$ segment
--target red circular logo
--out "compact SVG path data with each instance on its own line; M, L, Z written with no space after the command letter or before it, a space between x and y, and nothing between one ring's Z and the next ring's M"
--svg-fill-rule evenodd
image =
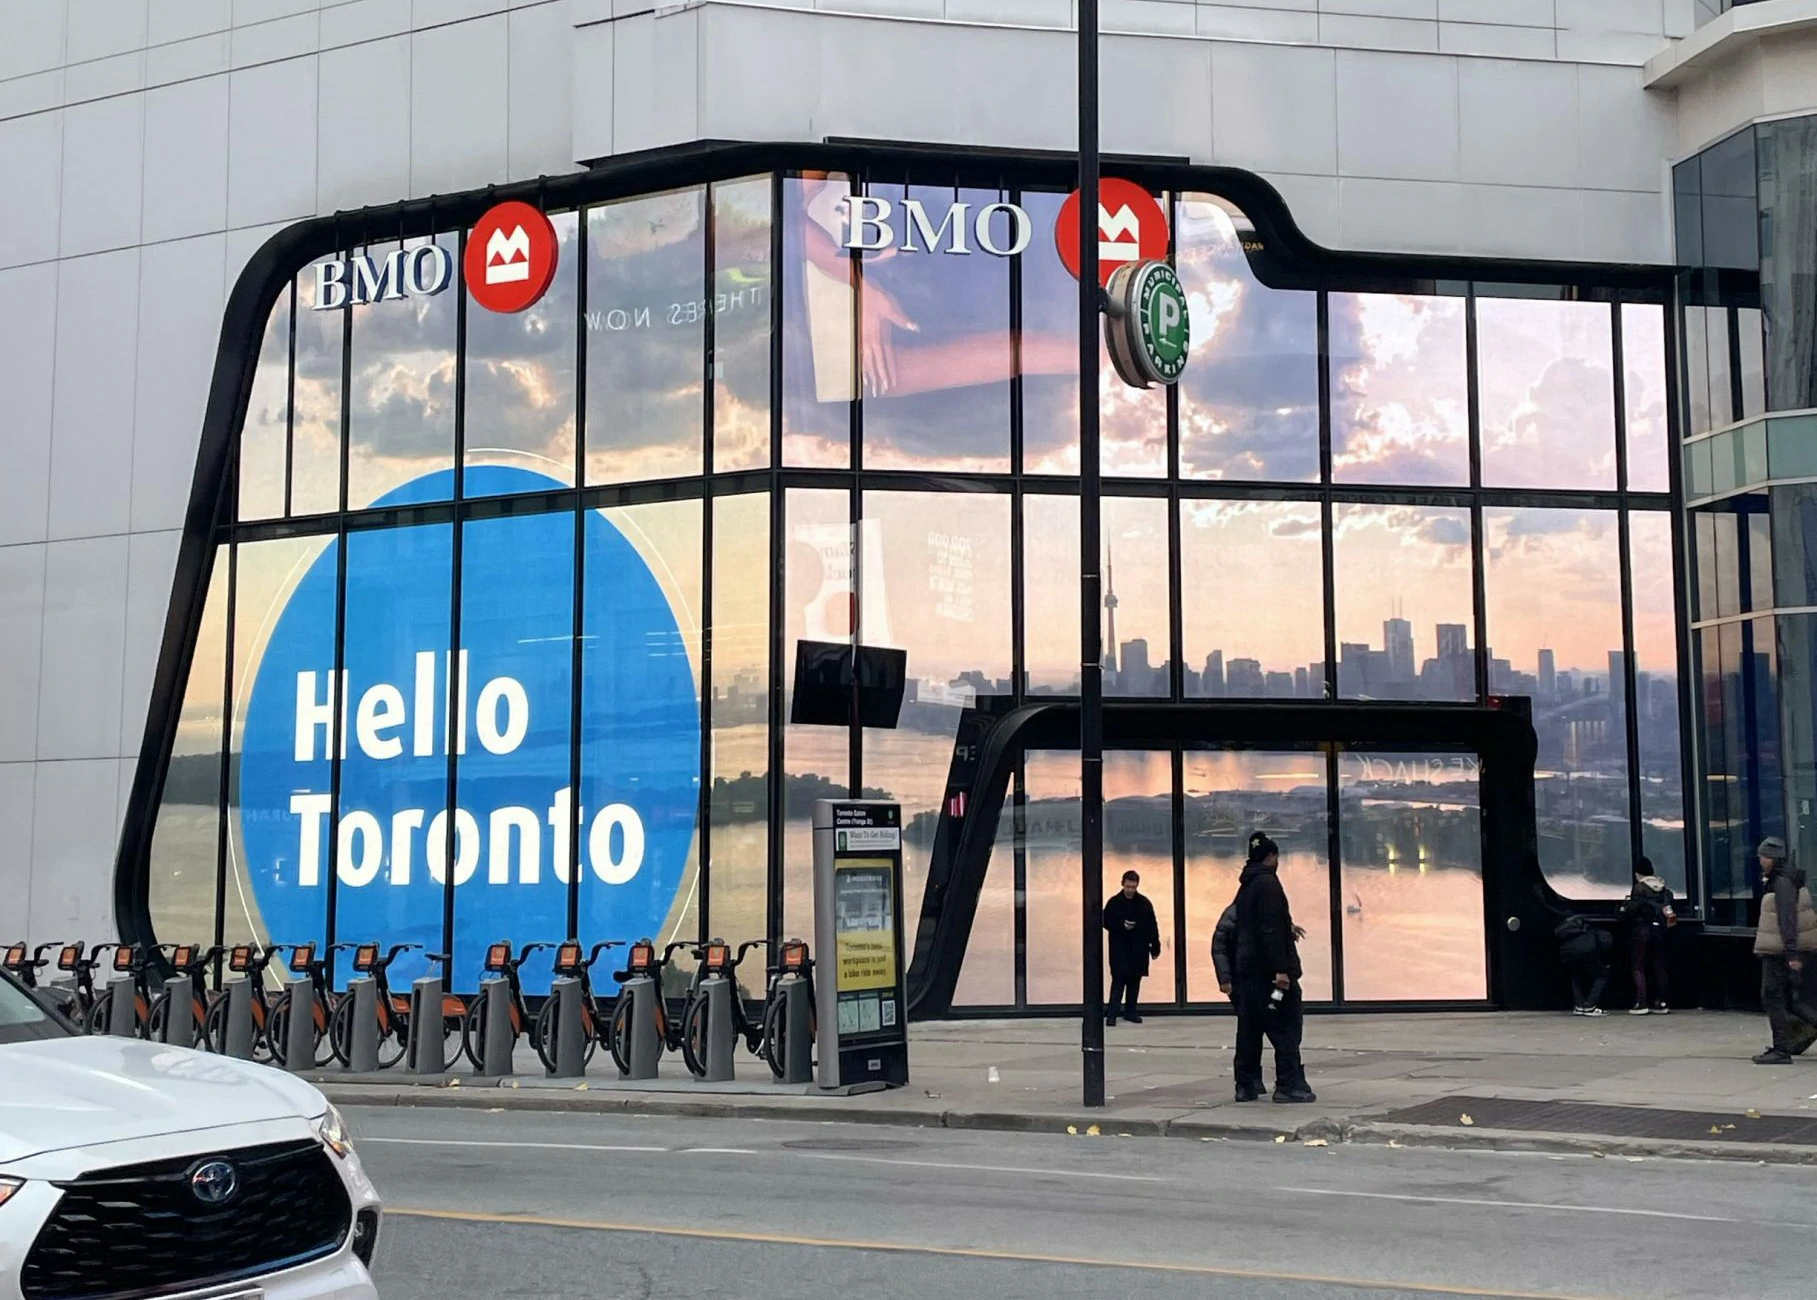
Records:
M1099 182L1099 279L1106 286L1112 274L1120 267L1137 261L1165 259L1168 247L1167 219L1159 203L1145 188L1127 180L1106 177ZM1065 268L1076 279L1079 274L1081 196L1075 189L1064 202L1055 221L1056 249Z
M523 312L540 300L553 280L559 258L556 232L545 214L528 203L513 201L500 204L487 211L470 231L464 258L464 275L469 292L478 305L498 314Z

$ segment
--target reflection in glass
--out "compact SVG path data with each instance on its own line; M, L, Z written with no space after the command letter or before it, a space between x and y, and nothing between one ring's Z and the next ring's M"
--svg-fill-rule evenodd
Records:
M368 506L396 486L453 465L457 292L445 292L429 296L411 295L347 308L352 314L347 505L351 510ZM457 239L446 234L437 240L452 260L458 259ZM380 264L397 247L377 246L366 251ZM440 480L444 497L452 486L452 476ZM429 240L407 240L406 248L425 246Z
M1625 660L1620 602L1620 559L1616 512L1536 508L1484 510L1485 581L1491 693L1530 697L1537 744L1535 787L1539 858L1550 885L1569 898L1625 896L1631 883L1630 814L1627 777Z
M234 622L231 632L233 678L229 767L227 888L223 902L223 944L325 941L327 888L321 890L320 924L308 933L271 933L258 907L251 878L254 873L282 880L296 877L295 863L248 862L245 831L249 821L294 822L286 791L262 790L250 799L243 796L240 776L249 762L290 763L294 760L293 737L287 734L273 740L272 748L260 754L246 749L246 721L260 664L275 625L303 577L332 544L325 536L240 543L236 549ZM332 618L306 624L291 648L296 659L333 668L335 632ZM332 837L328 837L324 852L331 851Z
M1003 806L955 990L954 1002L957 1007L1009 1006L1015 1004L1015 838L1016 810L1012 789ZM905 888L904 907L911 915L921 910L923 886L911 894Z
M1325 686L1320 508L1315 502L1181 501L1181 589L1185 695L1323 699Z
M531 470L566 484L574 482L576 398L575 394L578 216L573 212L549 215L558 240L557 269L548 290L536 304L521 313L493 313L470 299L467 304L464 439L466 464L511 466ZM468 487L465 495L480 495Z
M1465 304L1462 298L1332 293L1329 298L1333 476L1338 482L1362 483L1463 484L1469 478L1465 343Z
M1064 195L1025 191L1020 198L1037 234L1022 257L1023 330L1020 340L1020 370L1024 377L1024 468L1031 473L1077 474L1078 470L1078 283L1061 262L1052 235ZM1155 477L1166 473L1165 391L1159 387L1146 390L1131 389L1118 378L1100 342L1099 389L1101 432L1101 468L1108 474Z
M1643 851L1678 896L1686 895L1685 818L1678 688L1677 624L1673 574L1671 517L1665 512L1632 512L1629 519L1635 667L1634 709L1638 728L1638 782Z
M1781 615L1777 619L1777 660L1780 673L1779 686L1783 711L1783 765L1787 802L1787 839L1794 862L1811 862L1817 854L1817 802L1812 793L1817 787L1817 617L1809 614Z
M864 459L867 468L936 468L978 471L1008 469L1010 381L1017 355L1009 330L1009 259L989 254L982 245L974 222L1005 197L997 191L873 184L868 194L888 206L899 237L895 248L862 255L859 360L863 383ZM991 247L1013 247L1015 232L1008 212L999 208L985 219ZM905 208L905 200L920 204L936 237L928 241ZM1023 352L1038 351L1046 346L1040 339L1024 338Z
M1765 347L1763 313L1760 308L1737 308L1736 326L1739 361L1738 375L1741 399L1740 418L1752 418L1763 414L1766 408L1765 377Z
M868 492L863 496L863 643L907 650L905 699L896 729L866 728L863 738L864 784L886 790L901 804L905 827L904 900L920 898L942 806L954 792L947 785L960 718L980 698L1012 693L1009 609L1009 496L972 493ZM910 906L904 933L904 945L913 947L920 910Z
M701 473L705 323L705 243L702 190L694 188L595 206L587 212L586 403L587 482L598 483L682 476ZM747 294L739 311L762 315L766 309ZM725 318L731 324L737 315L728 297Z
M1476 303L1479 394L1483 482L1490 485L1611 489L1615 487L1614 406L1611 311L1607 304L1527 299L1479 298Z
M238 519L255 520L282 517L285 512L285 483L290 404L290 347L292 292L288 287L280 293L268 319L262 339L238 449Z
M1667 383L1665 370L1664 307L1646 304L1622 304L1621 318L1626 434L1627 487L1634 491L1666 491L1669 487L1668 457L1670 450L1667 417Z
M1103 693L1107 696L1166 696L1170 694L1169 667L1171 663L1169 621L1171 595L1168 573L1167 502L1160 498L1107 497L1102 500L1101 527L1104 555Z
M765 467L769 464L771 293L772 179L768 176L717 183L712 188L714 253L716 292L714 328L714 468L721 472Z
M853 259L841 248L851 184L845 176L811 172L782 181L783 260L783 359L782 464L839 468L849 464L852 403L856 397L854 372L857 350L854 336Z
M1686 426L1684 433L1687 437L1708 431L1712 426L1710 379L1705 330L1705 313L1700 307L1686 306L1683 312L1683 365Z
M716 498L714 503L712 639L710 933L735 944L767 935L767 869L769 837L769 602L772 567L769 562L769 494L763 493ZM742 974L747 991L761 997L761 972L755 968Z
M1187 962L1187 997L1192 1002L1221 1002L1210 957L1212 934L1225 908L1234 902L1251 832L1264 830L1280 847L1280 876L1295 922L1307 931L1298 948L1303 967L1303 996L1320 1002L1332 998L1327 758L1317 751L1188 750L1183 756Z
M1023 497L1023 524L1024 658L1027 693L1077 695L1079 688L1080 641L1079 546L1080 507L1078 497L1030 494Z
M149 852L147 901L155 932L169 940L211 943L216 927L222 761L225 713L227 611L230 553L224 546L216 551Z
M1472 651L1471 534L1469 512L1452 508L1359 504L1334 508L1335 600L1339 648L1338 689L1343 698L1413 699L1461 701L1475 698L1474 656Z
M1730 351L1730 311L1726 306L1704 308L1704 331L1707 354L1711 427L1720 428L1736 419Z
M296 280L290 504L290 515L326 514L340 507L343 370L347 316L345 310L314 310L315 276L307 271Z
M466 813L449 814L446 709L428 745L416 743L416 729L393 731L365 696L375 686L414 683L424 654L436 689L446 690L451 632L452 524L352 532L348 536L345 665L349 682L350 736L341 765L340 832L337 839L336 936L355 942L383 935L387 943L421 943L428 952L444 951L444 909L447 891L459 883L462 904L488 881L486 825ZM476 946L502 937L482 921L484 907L475 901L464 933L457 917L455 978L458 987L472 988L480 963ZM389 975L400 990L431 970L420 952L402 956ZM488 680L496 670L484 660L467 668L469 686ZM414 691L407 684L395 697L396 715L404 718ZM497 634L478 630L462 643L495 645ZM468 542L498 521L468 525ZM487 807L466 790L456 805ZM470 568L465 590L471 595L475 586ZM469 870L478 876L472 885L463 876ZM468 620L480 615L478 601Z
M783 718L790 717L798 641L850 641L854 597L849 494L842 490L796 489L788 491L785 502L783 671L785 696ZM788 724L785 720L783 774L784 932L807 937L813 933L811 816L815 799L850 797L850 737L845 727ZM867 529L865 552L867 590L882 584L871 574L884 552ZM867 782L863 797L894 798L893 794Z
M1026 996L1028 1005L1080 1003L1083 994L1080 967L1080 759L1077 751L1030 751L1025 758L1026 820L1025 924L1027 933ZM1108 852L1105 876L1109 879Z
M1161 954L1152 960L1140 987L1140 1005L1164 1005L1176 1000L1175 892L1173 886L1172 761L1168 751L1116 749L1104 752L1104 821L1103 902L1119 890L1124 873L1134 870L1140 878L1140 890L1154 906L1161 942ZM1030 929L1029 944L1064 946L1064 934L1038 934ZM1104 984L1108 996L1109 982L1107 935ZM1075 896L1082 861L1075 856Z
M1319 478L1319 391L1316 293L1267 289L1254 277L1228 210L1209 196L1187 196L1179 203L1177 268L1189 302L1192 357L1179 383L1180 471L1186 477L1307 481Z
M629 932L630 917L663 916L653 936L660 943L699 939L700 699L702 504L687 499L611 508L582 515L585 536L581 684L583 699L645 702L604 713L584 710L580 758L583 789L597 789L594 800L621 799L635 809L644 827L643 867L626 882L611 882L596 859L580 878L579 935L590 943L643 937ZM669 623L674 630L614 641L617 628L664 628ZM596 849L589 830L585 854L591 859L621 843L617 832ZM655 581L625 587L622 574L633 568L646 571ZM684 960L671 974L677 978L691 964Z
M1346 1001L1431 1000L1481 1000L1487 996L1478 765L1473 755L1367 753L1351 751L1339 756L1341 848L1340 892L1344 911L1344 986Z

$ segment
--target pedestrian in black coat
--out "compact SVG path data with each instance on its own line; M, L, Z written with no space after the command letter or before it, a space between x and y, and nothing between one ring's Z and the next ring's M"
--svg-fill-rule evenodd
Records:
M1235 1061L1236 1100L1255 1101L1264 1089L1261 1058L1264 1035L1274 1048L1276 1072L1275 1102L1311 1102L1317 1100L1306 1080L1300 1049L1303 1032L1302 969L1296 942L1298 934L1278 872L1278 846L1259 831L1250 838L1248 860L1243 868L1235 901L1234 994L1238 1016Z
M1138 1008L1139 986L1149 969L1150 958L1160 956L1161 948L1157 919L1152 903L1139 892L1140 875L1133 870L1123 873L1120 892L1107 901L1102 911L1102 923L1107 932L1111 984L1106 1006L1106 1024L1115 1025L1121 1008L1123 1018L1132 1023L1143 1023Z

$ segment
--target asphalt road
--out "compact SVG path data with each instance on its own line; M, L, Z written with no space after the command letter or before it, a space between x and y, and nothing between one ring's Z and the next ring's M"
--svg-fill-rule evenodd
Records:
M389 1207L376 1267L383 1300L635 1300L655 1296L868 1300L1063 1300L1138 1295L1147 1300L1335 1300L1364 1296L1620 1297L1624 1300L1808 1300L1817 1284L1817 1168L1508 1154L930 1130L765 1121L368 1108L347 1111L365 1162Z

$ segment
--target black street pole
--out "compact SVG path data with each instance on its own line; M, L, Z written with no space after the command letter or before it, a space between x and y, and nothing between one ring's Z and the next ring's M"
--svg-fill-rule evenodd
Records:
M1080 580L1081 648L1080 719L1082 860L1081 864L1083 1105L1094 1108L1105 1105L1102 908L1103 890L1103 827L1102 692L1099 401L1099 163L1098 0L1078 0L1079 218L1079 328Z

